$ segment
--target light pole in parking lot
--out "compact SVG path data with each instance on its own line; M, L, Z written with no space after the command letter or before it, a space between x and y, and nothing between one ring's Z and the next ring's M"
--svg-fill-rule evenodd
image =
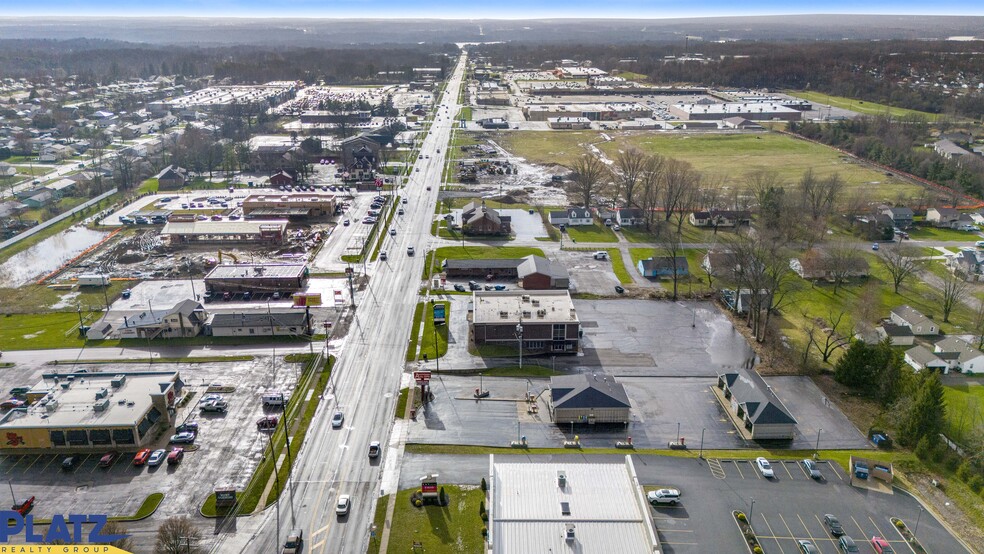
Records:
M751 496L750 499L751 503L749 511L748 524L752 526L752 517L754 510L755 499ZM279 541L278 539L278 543L279 545Z
M699 450L699 454L698 458L701 459L703 458L702 453L704 437L704 434L706 430L706 428L702 428L701 435Z
M819 450L820 436L823 429L819 428L818 430L816 446L815 451L815 459L817 458L819 454Z
M913 534L914 539L918 530L918 528L922 513L925 511L923 507L919 505L919 514L918 514L916 523L914 527Z

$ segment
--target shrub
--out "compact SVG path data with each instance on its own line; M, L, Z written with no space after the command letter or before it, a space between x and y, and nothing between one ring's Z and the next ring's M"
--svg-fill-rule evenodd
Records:
M485 514L486 512L485 502L483 499L480 503L479 513L481 514Z
M482 492L487 492L488 489L486 480L484 477L481 480L481 484L480 484Z
M743 512L739 512L736 517L737 517L738 520L742 522L746 522L747 520L746 516Z
M423 503L422 499L418 498L417 498L413 500L413 502L414 506L420 508L418 507L422 507Z
M904 522L900 520L896 520L894 524L899 529L903 529L906 527L905 526Z
M961 464L961 458L952 451L943 456L943 464L946 469L951 472L956 471Z
M755 546L753 550L753 553L756 554L763 554L763 549L759 546Z
M487 512L483 512L481 515L481 518L483 522L487 522L488 520L488 514Z
M973 475L967 482L968 486L972 489L974 493L980 493L984 488L984 478L979 475Z
M482 535L483 537L487 537L488 533L488 528L484 526L483 525L482 531Z
M927 461L933 458L935 449L934 445L928 437L924 437L918 441L914 451L916 455L920 460Z
M959 479L969 483L970 479L977 473L975 469L969 460L965 461L957 468L956 473Z

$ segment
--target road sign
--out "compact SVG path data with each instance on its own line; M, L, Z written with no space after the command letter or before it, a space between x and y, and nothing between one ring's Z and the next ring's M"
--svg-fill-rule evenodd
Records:
M417 384L425 384L429 382L431 378L431 371L413 371L413 377Z

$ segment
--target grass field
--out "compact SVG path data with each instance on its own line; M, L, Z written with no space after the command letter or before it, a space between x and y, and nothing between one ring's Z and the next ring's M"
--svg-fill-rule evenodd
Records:
M389 521L390 531L388 552L410 552L414 541L423 544L422 552L459 553L474 553L482 550L484 541L481 531L483 524L479 512L479 505L486 496L479 487L465 488L453 485L442 485L450 498L449 506L426 505L420 508L414 507L409 501L414 489L397 492L393 521ZM389 496L382 496L377 501L377 534L381 533L382 527L378 511L381 505L384 517ZM379 552L378 540L371 540L367 551L371 554ZM475 476L478 481L482 476Z
M939 115L935 114L903 108L893 107L881 104L849 98L829 95L824 93L808 91L790 91L788 94L814 102L820 103L860 113L871 115L891 115L896 117L910 115L918 115L924 117L929 121L935 121Z
M625 266L622 254L620 250L616 248L607 249L614 273L620 284L630 284L634 281Z
M871 201L894 201L900 196L914 196L922 189L918 186L859 165L843 157L834 149L779 134L706 134L608 133L614 140L605 142L597 131L553 133L532 131L513 132L496 134L495 140L509 151L534 163L568 165L574 159L588 151L586 144L594 144L612 159L622 150L632 147L688 162L704 174L707 183L717 183L729 189L743 186L746 174L762 170L775 171L788 184L796 183L808 168L820 178L836 173L846 182L845 196L862 187Z
M975 382L965 382L965 383L946 386L944 392L947 407L946 411L947 419L947 436L959 443L964 443L971 430L984 426L984 386Z
M973 247L974 242L981 240L981 236L975 232L954 230L952 229L928 227L913 227L908 231L911 239L921 240L944 241L959 241L966 242Z
M705 251L696 249L685 249L682 254L687 258L689 277L681 277L678 281L678 293L682 294L695 293L703 293L708 290L707 279L707 273L701 266ZM629 248L632 261L633 270L638 273L637 264L641 260L656 256L667 255L658 249L643 247ZM665 278L661 281L666 289L672 291L672 279Z
M567 234L569 238L576 242L601 243L612 243L619 242L614 232L608 227L596 222L590 226L571 226L566 228Z
M68 348L79 347L84 344L78 333L79 314L73 311L42 314L16 314L0 315L0 350L23 350ZM100 318L102 312L82 312L83 321L88 325Z
M421 357L426 354L431 359L445 355L448 347L448 325L445 324L436 326L437 333L435 337L435 327L433 313L433 306L436 304L444 304L446 312L446 320L450 319L450 301L438 301L432 304L430 303L426 304L424 318L424 327L420 341L420 349ZM435 340L437 344L435 349Z

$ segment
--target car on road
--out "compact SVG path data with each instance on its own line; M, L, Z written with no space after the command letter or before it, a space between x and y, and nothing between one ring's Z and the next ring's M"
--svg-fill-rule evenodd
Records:
M378 441L371 441L368 450L368 454L369 458L375 458L379 456L381 451L380 442Z
M403 208L399 208L397 213L399 214L397 215L403 215L405 214L405 210Z
M408 200L407 198L403 198L402 201L403 204L408 204Z
M271 416L265 416L257 420L256 423L258 430L268 430L272 429L276 427L279 421L277 416L269 415Z
M169 440L170 443L179 444L188 444L193 443L196 437L195 433L189 432L181 432L171 436Z
M149 466L158 466L163 463L165 459L167 454L166 450L162 449L157 449L152 452L146 463Z
M407 249L407 252L408 256L414 256L415 252L415 250L413 246L409 246Z
M879 244L877 243L873 243L871 247L873 249L871 250L878 251L879 249Z
M70 470L74 468L78 464L80 460L80 456L76 455L70 455L63 459L61 468L64 470Z
M879 554L895 554L895 552L886 539L874 535L871 539L871 544L875 551Z
M824 523L828 528L829 532L835 537L839 536L844 535L844 531L842 526L837 517L831 514L824 514Z
M349 513L351 505L351 499L350 495L341 495L338 499L335 510L337 515L342 516L346 515Z
M207 412L226 413L228 406L228 402L221 400L214 400L201 404L199 408L203 412Z
M343 221L343 225L345 226L349 226L351 223L352 222L348 219L346 219Z
M35 497L31 495L31 497L19 500L12 505L11 509L15 511L21 515L21 516L25 515L32 509L35 502Z
M380 260L382 261L386 261L388 257L386 251L381 251L379 257Z
M624 294L625 290L622 286L618 285L616 285L615 288L616 293L620 294Z
M816 480L822 479L822 474L821 474L817 465L813 460L809 459L803 459L801 462L806 473L812 478Z
M282 550L282 554L295 554L301 551L303 543L303 529L294 529L288 534Z
M25 405L25 402L17 399L9 399L0 403L0 409L5 410L9 410L22 407Z
M763 477L768 478L773 478L775 475L771 465L767 459L763 457L758 457L755 461L756 466L759 471Z
M820 554L820 551L810 541L806 540L799 540L798 543L799 551L803 554Z
M167 465L176 465L180 463L183 459L184 453L184 449L180 447L174 447L167 455Z
M331 424L333 428L340 428L344 421L344 414L340 411L336 411L333 416L331 420Z
M150 457L151 453L151 449L142 449L135 454L133 461L133 465L138 466L144 465Z
M397 232L396 229L392 228L389 231L390 236L396 236Z
M647 498L650 503L654 505L661 504L665 504L676 505L680 500L681 494L679 490L666 488L668 489L659 489L654 491L650 491L647 495Z
M454 290L460 292L464 292L467 290L464 285L459 284L455 284L454 286Z
M840 537L838 543L838 547L842 553L847 554L856 554L860 552L860 550L855 542L852 537L845 535Z
M98 467L108 468L108 467L112 466L119 454L119 453L115 451L111 451L104 454L100 459L98 463Z

